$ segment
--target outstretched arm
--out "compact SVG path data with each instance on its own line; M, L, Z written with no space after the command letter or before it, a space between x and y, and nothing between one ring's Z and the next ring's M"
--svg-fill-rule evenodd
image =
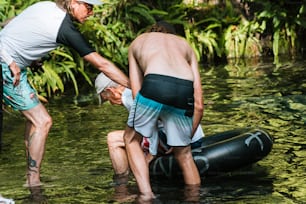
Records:
M99 70L104 73L104 74L117 83L129 88L130 87L130 83L128 78L117 66L107 59L103 57L96 52L93 52L89 54L85 56L84 55L84 59L89 62Z

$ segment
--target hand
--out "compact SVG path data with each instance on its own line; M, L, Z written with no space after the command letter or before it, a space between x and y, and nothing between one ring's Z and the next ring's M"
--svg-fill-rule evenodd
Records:
M165 154L169 154L173 152L173 147L169 148L169 150L165 152Z
M20 76L21 70L19 66L14 62L16 61L13 61L9 66L12 73L12 77L14 77L13 85L15 86L19 85L20 81Z
M145 158L148 165L149 165L152 160L155 159L155 156L150 153L146 153L148 154L145 154Z

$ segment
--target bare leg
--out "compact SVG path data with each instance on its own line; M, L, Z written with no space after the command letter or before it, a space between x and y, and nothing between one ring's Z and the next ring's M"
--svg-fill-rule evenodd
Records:
M23 111L22 112L27 119L26 126L25 138L26 152L28 169L27 170L27 180L26 185L30 186L34 186L41 185L40 178L40 169L45 150L45 145L48 135L50 129L52 125L52 120L50 116L45 108L41 103L35 107L29 110Z
M199 173L192 156L190 145L189 146L183 147L173 147L173 149L174 155L178 162L182 171L184 178L185 184L190 185L199 185L201 182Z
M125 146L123 138L124 132L124 130L117 130L119 131L114 131L110 132L107 136L107 141L109 152L110 157L115 174L119 175L122 174L127 174L129 169L127 156L126 153Z
M127 127L125 131L124 138L129 164L132 171L136 180L140 193L140 200L147 201L145 200L150 200L154 198L154 195L151 188L149 174L149 168L142 149L140 145L142 138L143 137L136 133L134 129Z
M113 183L115 186L127 184L128 183L129 175L129 169L128 160L125 148L124 139L123 141L124 130L117 130L119 131L114 131L110 132L107 136L107 140L110 158L111 160L115 175L113 177Z

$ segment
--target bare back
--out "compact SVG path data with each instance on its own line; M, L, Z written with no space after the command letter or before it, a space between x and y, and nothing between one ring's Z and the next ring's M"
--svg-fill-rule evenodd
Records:
M140 89L141 89L144 77L149 74L158 74L193 81L194 95L195 102L194 103L194 110L193 133L194 133L199 124L203 114L203 104L202 87L199 69L198 68L198 62L195 54L192 48L184 38L171 34L157 32L143 33L135 39L130 46L128 54L129 64L129 73L132 92L133 93L134 98Z
M183 101L190 106L190 101L186 100L186 92L188 99L192 98L192 93L194 97L193 118L189 117L192 121L192 132L189 130L183 133L184 136L193 136L200 123L203 113L203 102L201 82L200 76L198 68L198 63L194 52L186 40L175 35L157 31L152 31L149 33L145 33L137 37L132 43L129 49L128 55L129 63L129 73L132 91L134 98L139 93L147 92L151 97L156 95L158 97ZM139 138L136 138L137 134L134 128L132 132L127 128L125 133L127 152L131 168L136 178L137 183L142 192L151 192L151 188L149 180L149 172L146 166L145 158L138 156L142 153L139 147ZM182 168L185 184L197 185L201 183L200 177L193 159L189 146L182 145L184 139L177 134L181 129L178 122L177 126L173 126L174 131L168 128L166 132L173 136L173 145L180 145L180 147L176 146L174 148L175 157ZM135 127L136 122L135 118L141 118L143 124L138 126L147 128L155 125L156 118L148 120L151 116L144 118L138 117L138 115L145 115L135 109L135 113L130 114L129 121ZM173 121L180 121L180 116L175 116L172 121L170 113L166 118L162 118L163 122L176 123ZM149 81L150 76L147 76L144 82L144 76L150 74L156 74L165 75L171 77L151 76L159 79ZM149 106L144 108L148 112L154 112L155 116L159 117L158 112L153 110L155 106ZM134 142L129 142L127 139L134 133ZM185 79L190 81L178 80L173 84L173 78ZM170 80L172 85L166 85L165 80ZM141 103L136 100L135 105L142 107ZM189 82L193 81L193 94ZM188 82L188 86L182 85L182 81ZM185 90L187 86L189 91L179 92ZM180 100L180 96L185 99ZM157 88L154 86L160 86Z
M133 56L136 60L138 65L138 68L142 70L143 74L146 75L151 73L165 75L174 77L194 81L194 74L192 70L192 63L197 63L195 57L194 52L186 41L182 38L172 34L161 33L157 32L152 32L150 33L145 33L141 35L135 39L131 46L131 52Z

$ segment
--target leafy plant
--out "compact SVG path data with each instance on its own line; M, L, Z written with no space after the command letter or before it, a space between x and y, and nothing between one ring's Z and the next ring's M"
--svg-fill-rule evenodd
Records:
M276 61L278 61L279 52L284 53L287 49L291 55L294 56L296 55L297 45L296 41L297 41L298 28L303 27L304 29L306 28L305 17L305 5L301 2L293 2L291 3L283 0L276 3L273 2L260 0L255 3L261 5L263 9L258 12L256 21L263 22L268 25L272 25L273 45L273 53Z
M241 22L238 26L234 25L229 26L224 35L225 41L225 46L227 58L234 58L249 57L253 57L260 56L261 52L261 45L256 35L258 33L262 33L265 28L265 25L260 25L256 22L250 22L244 19L243 18Z
M30 83L38 92L41 96L48 97L54 94L63 93L64 91L65 84L71 81L74 87L76 95L79 95L78 84L76 78L76 74L79 73L84 77L87 82L91 85L92 83L88 75L85 71L83 60L81 60L79 56L71 52L68 48L64 47L60 47L50 52L48 60L45 60L42 65L42 66L35 70L28 68L28 79ZM75 63L75 59L78 59L79 64Z
M127 64L128 66L127 57L128 47L130 43L136 36L138 31L155 22L154 17L150 13L150 9L146 5L137 3L132 1L123 1L117 0L115 1L105 1L102 7L95 10L95 16L82 25L80 27L81 32L87 37L98 52L115 63L124 70L128 72Z
M204 54L207 57L208 61L212 62L216 52L217 56L221 57L222 53L218 43L218 34L213 29L221 27L220 22L216 19L212 18L210 19L206 19L201 21L194 24L185 24L185 32L186 38L195 51L197 56L198 60L202 59ZM202 28L201 24L206 23L208 22L215 22L213 23L209 23L209 26L202 29Z
M210 4L211 1L188 1L190 2L179 0L170 1L158 0L104 0L103 6L93 8L95 15L89 18L85 24L77 25L94 48L103 56L110 60L127 73L128 69L127 53L129 45L133 39L156 21L165 20L175 25L179 34L184 35L195 51L199 61L205 61L212 62L221 58L235 58L256 56L262 54L260 38L263 35L271 35L274 55L276 62L279 54L288 51L294 56L299 45L298 40L302 39L306 29L305 13L305 7L302 0L291 2L284 0L279 1L253 0L242 0L238 2L250 6L250 11L254 16L245 17L236 1L227 0L221 1L217 4ZM66 85L72 84L76 95L79 94L78 76L83 78L88 84L92 85L90 75L95 73L89 64L85 63L75 51L66 47L60 47L50 53L48 57L38 69L29 69L29 81L38 91L41 96L47 97L64 92ZM0 19L2 23L15 16L28 6L39 1L35 0L24 1L18 0L0 0Z

